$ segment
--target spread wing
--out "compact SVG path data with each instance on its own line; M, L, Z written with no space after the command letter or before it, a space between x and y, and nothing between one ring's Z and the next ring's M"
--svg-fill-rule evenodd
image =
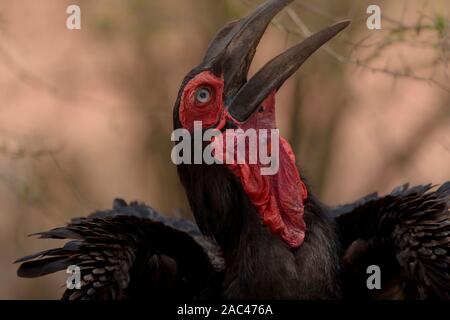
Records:
M217 294L216 286L220 278L220 253L214 244L203 238L195 225L186 219L168 219L147 206L135 203L128 205L122 200L115 200L113 210L95 212L88 217L73 219L67 226L36 234L41 238L68 240L65 245L59 248L43 251L20 259L16 262L21 264L17 272L20 277L33 278L42 276L66 269L70 266L77 266L81 272L81 289L66 289L62 299L76 300L83 299L126 299L167 298L201 299Z
M344 295L351 298L403 299L450 299L450 181L438 188L428 185L412 187L405 185L396 189L389 195L382 197L372 194L351 205L342 206L333 210L340 233L344 251L341 260L341 277ZM380 290L368 290L366 282L368 277L367 268L371 265L380 266L382 286Z

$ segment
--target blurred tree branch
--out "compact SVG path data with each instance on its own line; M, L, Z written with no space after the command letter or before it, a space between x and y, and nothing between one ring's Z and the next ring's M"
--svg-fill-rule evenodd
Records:
M58 86L44 79L36 73L27 69L22 63L18 62L6 47L6 43L1 41L0 42L0 61L23 83L34 89L43 90L48 93L53 97L57 99L68 100L74 95L70 88L65 88L62 86ZM108 116L108 112L112 112L114 108L104 101L103 101L97 97L91 95L84 92L76 94L80 97L91 103L95 104L95 108L89 108L89 110L102 113ZM82 104L82 106L88 107L88 104Z
M389 32L389 36L377 43L366 44L366 42L372 35L366 36L356 43L346 40L345 43L351 47L353 54L359 49L364 47L373 49L373 53L365 59L357 58L349 58L336 52L330 45L326 44L324 46L325 51L337 60L342 63L350 64L374 73L382 73L391 76L395 80L403 78L419 81L434 85L443 90L450 92L450 87L442 81L435 78L436 71L439 66L442 66L446 77L448 78L448 70L450 55L450 24L448 18L438 15L432 18L422 13L415 25L407 25L401 21L390 18L383 15L383 19L395 26L383 28ZM401 70L397 70L391 69L387 66L383 68L371 65L370 61L381 54L381 52L398 43L422 46L426 45L430 48L438 49L441 55L430 62L429 67L433 69L429 77L414 74L414 68L405 64ZM276 25L286 32L290 34L300 35L304 38L309 37L312 33L297 13L291 8L287 8L286 12L290 19L297 27L297 29L287 28L280 21L280 19L273 21ZM435 42L420 42L419 38L425 31L431 31L435 33ZM407 40L408 35L412 35L413 39ZM310 4L306 7L311 9ZM320 10L313 10L317 13Z
M86 199L80 189L77 182L67 170L63 166L58 158L62 153L65 147L61 145L53 147L48 146L35 137L30 140L27 136L22 136L10 133L5 130L0 129L0 133L3 133L3 141L0 141L0 155L11 161L15 162L19 160L27 164L32 162L41 163L47 159L51 161L52 165L60 175L64 182L71 191L81 207L88 209L91 203ZM19 197L23 197L24 192L32 189L29 185L24 183L19 177L22 172L17 172L18 177L12 170L6 174L0 175L1 179L13 185L13 189L18 193ZM45 170L41 167L37 169L31 166L36 173L39 173ZM24 170L19 165L20 170Z
M0 142L0 155L8 157L14 160L27 160L25 159L37 160L46 157L51 157L62 150L62 147L48 148L50 147L34 148L30 148L23 146L18 146L12 147L8 144L4 142Z

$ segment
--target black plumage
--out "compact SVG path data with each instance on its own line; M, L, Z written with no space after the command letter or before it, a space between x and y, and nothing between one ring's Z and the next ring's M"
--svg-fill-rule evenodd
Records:
M346 293L353 298L371 296L363 280L368 277L363 267L373 264L381 266L381 270L388 271L384 281L384 290L371 295L401 298L422 299L431 298L450 299L450 181L437 189L428 184L411 188L407 185L397 188L390 194L384 197L372 195L363 199L357 205L345 206L334 210L341 237L341 246L347 250L342 261L342 273L343 283L346 287Z
M218 214L239 216L246 213L248 219L241 219L242 223L233 222L237 230L227 233L236 243L223 249L213 241L203 236L193 223L184 219L171 220L164 217L145 205L134 203L127 205L122 201L111 210L98 212L86 218L75 219L65 227L36 234L42 238L70 240L63 247L44 251L20 259L19 277L34 278L65 269L72 264L82 268L82 290L66 290L63 299L134 299L174 297L193 299L231 298L301 298L305 299L342 298L363 299L367 298L398 299L449 299L450 287L450 181L436 189L429 185L409 188L407 184L382 197L372 194L350 205L328 209L312 197L307 204L307 221L310 228L308 243L294 252L262 226L241 192L236 192L230 186L228 196L217 190L227 200L220 205L231 206ZM371 291L366 288L367 266L377 264L383 271L382 290ZM203 230L213 236L218 230ZM218 227L224 234L228 229ZM197 199L201 203L209 200Z
M134 299L180 297L191 299L212 297L213 292L209 286L213 286L216 278L220 277L221 259L209 259L208 253L212 256L217 255L215 245L202 237L194 224L184 219L167 219L155 212L152 208L136 203L128 205L122 200L116 200L113 210L97 212L86 218L75 219L65 227L35 234L41 238L50 239L63 239L70 240L61 248L48 250L19 259L16 263L22 263L17 274L22 277L33 278L63 270L73 265L81 268L82 289L65 290L63 298L71 300L82 299Z

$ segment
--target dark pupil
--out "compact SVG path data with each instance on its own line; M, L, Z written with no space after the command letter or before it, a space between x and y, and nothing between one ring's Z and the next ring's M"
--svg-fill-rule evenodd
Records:
M199 95L200 100L206 100L208 97L208 92L205 91L207 90L202 90L199 94Z

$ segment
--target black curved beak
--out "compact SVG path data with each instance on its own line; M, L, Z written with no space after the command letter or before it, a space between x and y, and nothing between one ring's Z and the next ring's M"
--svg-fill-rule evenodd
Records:
M223 99L230 115L239 122L244 122L255 112L270 93L279 89L288 78L293 75L308 58L318 49L350 24L350 21L343 21L325 29L313 35L275 58L265 65L254 77L247 81L247 75L258 45L269 24L276 15L294 0L269 0L258 6L248 17L229 23L216 34L207 51L202 66L216 70L223 74L225 85Z

